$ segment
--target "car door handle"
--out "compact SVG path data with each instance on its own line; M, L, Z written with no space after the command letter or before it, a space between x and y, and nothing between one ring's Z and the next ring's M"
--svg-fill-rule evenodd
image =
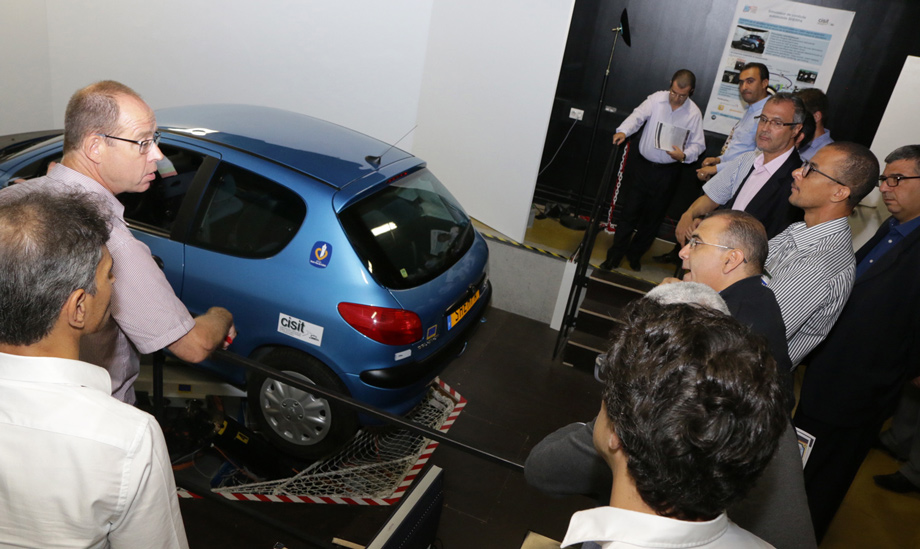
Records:
M157 266L162 270L164 269L164 263L162 259L158 256L152 254L152 257Z

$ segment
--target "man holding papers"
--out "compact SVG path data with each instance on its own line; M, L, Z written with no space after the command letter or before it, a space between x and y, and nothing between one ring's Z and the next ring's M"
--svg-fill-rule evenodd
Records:
M695 87L695 74L683 68L673 75L669 90L653 93L623 121L613 138L613 143L619 145L645 125L645 129L639 142L639 154L631 153L627 159L620 213L613 244L600 268L609 270L617 267L625 256L633 270L641 270L640 257L651 247L678 184L681 164L692 164L705 149L701 112L695 103L689 99Z

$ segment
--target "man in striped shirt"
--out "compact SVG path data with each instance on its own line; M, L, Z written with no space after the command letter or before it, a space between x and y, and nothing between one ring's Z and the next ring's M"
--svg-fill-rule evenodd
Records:
M838 142L821 148L812 159L793 172L793 183L789 203L804 210L804 221L795 223L770 240L764 280L775 295L783 316L792 367L796 367L811 350L824 339L836 320L853 287L855 268L855 258L847 218L861 199L869 193L878 180L879 162L866 147L854 143Z
M81 344L80 360L104 367L112 378L112 396L130 404L135 403L134 382L139 373L139 353L149 353L166 348L185 361L200 362L219 346L226 346L236 333L230 312L220 307L213 307L204 314L193 318L174 292L146 246L132 235L123 217L124 207L116 198L119 193L145 192L156 177L157 163L163 156L158 147L159 135L153 111L132 89L115 81L101 81L77 91L69 100L65 114L64 155L62 160L51 168L46 176L13 185L0 192L0 200L11 199L36 190L82 191L96 196L105 207L113 231L106 245L113 259L114 283L111 308L113 321L105 323L99 331L84 338Z

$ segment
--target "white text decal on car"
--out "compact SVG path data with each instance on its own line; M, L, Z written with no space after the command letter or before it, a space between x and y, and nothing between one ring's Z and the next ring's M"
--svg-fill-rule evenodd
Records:
M324 328L280 312L277 331L284 334L320 347L321 345Z

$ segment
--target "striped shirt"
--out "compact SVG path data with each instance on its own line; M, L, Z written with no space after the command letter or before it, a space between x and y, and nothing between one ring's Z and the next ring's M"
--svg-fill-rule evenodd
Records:
M38 190L76 190L93 194L107 209L107 220L113 228L106 245L113 259L113 273L116 279L113 285L110 309L112 318L98 332L82 337L80 360L104 367L111 377L113 396L130 404L135 402L134 382L139 373L139 353L148 354L168 346L187 334L194 326L194 319L176 295L161 270L153 260L150 249L132 235L123 217L124 207L111 192L94 180L58 163L46 176L13 185L0 192L0 197L8 197Z
M855 259L850 230L846 218L840 218L808 228L804 222L796 222L769 241L769 251L765 267L764 279L768 287L774 292L782 314L793 368L797 366L808 353L824 339L837 319L852 289L855 276Z

